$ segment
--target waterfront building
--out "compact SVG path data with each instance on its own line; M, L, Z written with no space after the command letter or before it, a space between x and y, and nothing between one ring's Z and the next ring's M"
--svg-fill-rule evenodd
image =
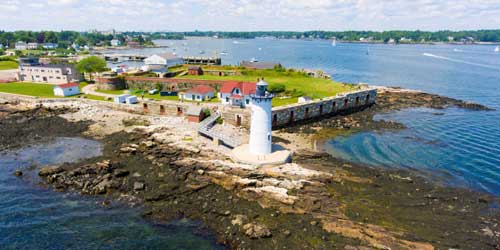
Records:
M267 92L268 85L262 78L256 85L256 92L250 95L252 101L251 108L251 120L250 131L249 148L251 154L258 155L266 155L272 153L272 101L273 95Z
M184 63L183 59L178 57L175 55L170 53L166 53L166 54L153 55L145 59L144 62L146 67L143 67L147 70L160 74L165 73L168 71L168 67L170 67L183 64Z
M121 46L121 44L122 44L120 40L116 39L112 39L110 42L113 47Z
M38 58L21 58L19 66L18 80L26 82L37 82L58 84L74 82L80 81L82 79L82 75L78 73L75 66L71 64L40 64Z
M54 86L53 91L55 96L64 96L62 97L72 96L80 94L79 85L77 82L71 82L73 83L68 83Z
M212 99L214 96L215 89L207 85L198 85L182 94L182 98L183 100L194 101L200 102Z
M228 81L223 84L219 92L218 96L222 104L227 105L236 106L244 108L251 104L252 100L250 95L255 93L256 89L256 83L248 82L244 82Z
M15 50L27 50L28 46L27 48L27 43L23 41L19 41L15 43Z
M45 49L54 49L58 48L58 44L56 43L45 43L41 46Z
M30 50L34 50L38 48L38 43L34 42L29 43L27 45L27 49Z

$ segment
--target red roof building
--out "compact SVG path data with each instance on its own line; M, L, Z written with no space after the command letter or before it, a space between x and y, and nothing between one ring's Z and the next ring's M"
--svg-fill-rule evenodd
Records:
M246 82L228 81L222 85L220 90L219 97L222 103L224 104L236 106L245 107L251 103L250 95L255 93L256 89L256 83L250 82Z
M203 101L211 99L214 97L215 90L214 88L207 85L203 85L201 84L185 92L182 96L183 100L195 101Z

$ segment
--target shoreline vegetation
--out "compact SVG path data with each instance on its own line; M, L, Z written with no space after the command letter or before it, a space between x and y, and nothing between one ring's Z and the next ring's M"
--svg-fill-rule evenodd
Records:
M193 136L192 126L177 117L158 118L101 109L95 106L81 104L45 103L41 106L0 98L0 148L17 148L63 136L82 136L101 141L105 150L102 156L76 163L20 169L20 171L37 171L47 186L61 192L74 192L101 197L103 207L118 202L144 207L143 216L155 222L166 222L180 218L199 220L218 236L218 241L233 249L424 249L500 249L500 213L498 207L499 197L462 188L451 187L434 182L411 170L379 168L348 162L308 148L307 138L324 129L356 130L403 129L404 125L391 121L373 121L374 114L414 107L428 107L438 109L454 106L476 110L487 110L487 107L441 96L402 89L384 88L379 91L377 104L356 113L336 116L320 121L312 121L276 131L275 141L289 147L295 147L294 163L276 167L253 168L229 162L225 154L203 138Z
M52 31L16 31L10 32L0 31L0 44L4 46L0 51L0 56L7 49L13 49L16 42L37 42L41 50L43 43L57 44L59 48L54 50L67 50L77 51L86 46L94 47L99 50L111 48L116 49L131 47L155 47L153 40L164 39L182 40L191 37L204 38L202 37L233 39L251 39L260 38L283 39L300 39L304 40L325 39L331 40L335 38L341 42L366 43L411 44L432 44L439 43L462 44L500 44L500 29L495 30L437 31L410 31L398 30L377 32L373 31L306 31L302 32L292 31L264 31L242 32L212 31L166 32L119 32L114 30L102 32ZM118 45L112 47L111 40L119 41Z

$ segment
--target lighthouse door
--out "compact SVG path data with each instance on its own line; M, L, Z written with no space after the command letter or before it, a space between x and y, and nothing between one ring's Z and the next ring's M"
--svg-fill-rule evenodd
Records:
M242 116L238 115L236 117L236 126L239 126L237 127L241 126L241 117Z

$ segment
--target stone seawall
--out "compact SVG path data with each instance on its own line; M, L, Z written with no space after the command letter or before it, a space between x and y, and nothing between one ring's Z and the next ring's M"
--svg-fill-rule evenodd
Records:
M335 96L300 104L295 104L273 108L272 114L273 116L273 128L281 127L298 122L311 119L317 119L323 116L328 116L343 112L353 112L361 108L369 106L375 103L377 93L376 89L368 89Z

